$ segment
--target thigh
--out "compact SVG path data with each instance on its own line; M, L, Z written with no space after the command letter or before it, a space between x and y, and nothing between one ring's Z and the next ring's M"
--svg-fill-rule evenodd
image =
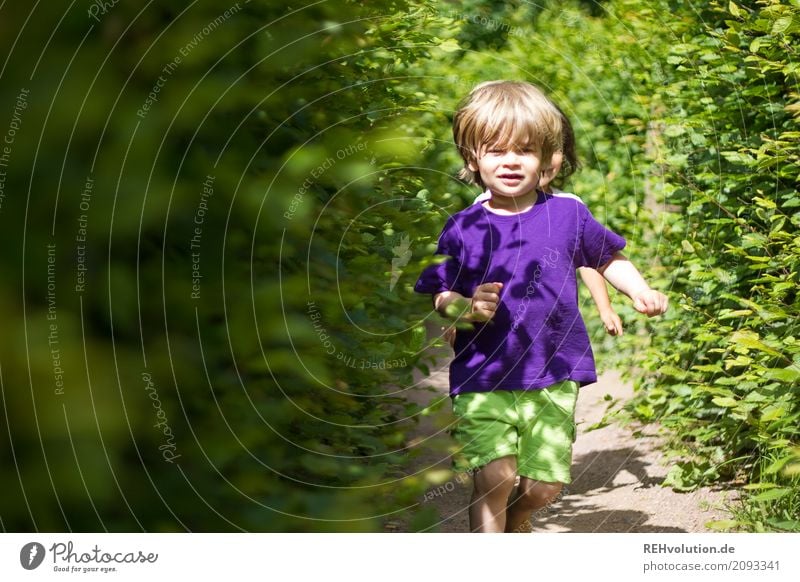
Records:
M572 448L576 434L574 417L578 391L578 383L570 381L564 381L538 391L531 391L521 402L518 454L518 473L522 476L538 481L550 483L569 483L571 479L570 469L572 457Z
M514 397L508 390L495 392L466 393L456 396L453 401L453 408L455 423L451 433L459 446L459 450L454 456L454 468L458 471L465 471L479 468L499 458L516 455L518 441L516 412L514 406Z

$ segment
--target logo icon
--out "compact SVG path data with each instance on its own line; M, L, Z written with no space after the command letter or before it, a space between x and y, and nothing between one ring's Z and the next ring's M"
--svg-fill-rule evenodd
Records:
M412 255L410 248L411 244L408 235L403 235L400 240L397 246L392 247L393 257L394 257L391 262L392 266L390 277L390 282L389 291L393 290L402 272L402 268L407 265Z
M45 549L43 545L37 542L30 542L23 546L20 552L20 562L23 568L27 570L33 570L40 566L45 557Z

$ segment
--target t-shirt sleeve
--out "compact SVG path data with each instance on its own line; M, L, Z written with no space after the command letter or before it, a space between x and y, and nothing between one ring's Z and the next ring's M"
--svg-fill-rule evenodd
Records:
M604 265L612 258L613 254L623 249L626 245L625 238L608 229L597 221L585 206L581 205L585 214L576 256L576 267L590 267L596 269Z
M434 294L446 291L455 291L460 292L458 285L458 278L461 268L461 254L462 246L459 231L452 216L447 222L438 240L438 246L435 254L447 257L444 261L427 267L422 273L416 283L414 290L419 293Z

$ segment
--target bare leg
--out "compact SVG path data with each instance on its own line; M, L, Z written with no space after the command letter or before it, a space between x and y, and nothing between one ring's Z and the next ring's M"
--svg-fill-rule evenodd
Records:
M512 456L507 456L492 461L480 469L474 474L473 481L474 486L469 511L470 531L476 533L503 532L506 524L506 512L509 498L514 486L516 474L516 459Z
M508 507L507 518L505 526L505 532L512 532L520 528L525 522L531 518L531 513L540 509L555 501L562 488L563 484L538 481L525 477L521 477L519 485Z

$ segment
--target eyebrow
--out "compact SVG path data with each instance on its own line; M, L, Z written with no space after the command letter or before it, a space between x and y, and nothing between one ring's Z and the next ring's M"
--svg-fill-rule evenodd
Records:
M494 151L498 150L505 151L514 149L518 150L539 149L542 147L531 140L523 144L502 143L484 144L482 147L483 151Z

